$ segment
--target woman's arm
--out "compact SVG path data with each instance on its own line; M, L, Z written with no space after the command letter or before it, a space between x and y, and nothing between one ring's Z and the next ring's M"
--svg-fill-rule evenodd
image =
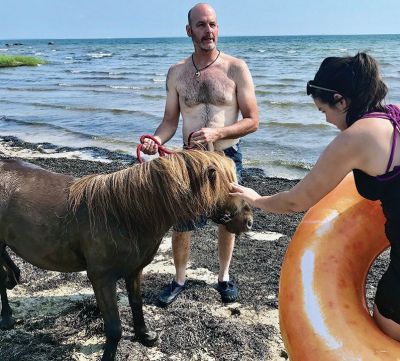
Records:
M356 168L363 169L366 150L368 143L362 133L349 128L340 133L328 146L321 155L315 165L307 175L296 185L292 189L269 196L261 196L253 190L233 183L230 195L237 196L245 200L251 205L273 213L288 213L304 211L315 204L339 184L342 179L351 171Z

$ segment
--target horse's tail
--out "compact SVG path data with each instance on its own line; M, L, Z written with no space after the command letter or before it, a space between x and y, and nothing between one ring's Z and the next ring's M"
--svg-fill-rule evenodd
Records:
M5 249L5 245L1 252L0 257L0 268L1 266L0 272L2 275L3 281L7 289L11 290L18 284L20 283L20 270L10 257Z

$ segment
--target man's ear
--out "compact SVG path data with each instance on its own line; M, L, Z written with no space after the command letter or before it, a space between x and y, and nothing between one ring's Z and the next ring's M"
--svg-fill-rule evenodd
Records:
M186 30L188 37L192 37L192 30L190 25L186 25Z

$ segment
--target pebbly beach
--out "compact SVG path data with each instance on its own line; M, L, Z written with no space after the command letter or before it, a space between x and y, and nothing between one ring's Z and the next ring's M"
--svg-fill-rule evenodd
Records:
M280 334L278 309L279 277L281 264L288 245L303 214L285 215L271 215L254 208L254 225L252 231L238 237L230 270L240 289L239 298L234 304L222 304L215 287L218 268L216 227L210 220L205 228L195 232L188 271L188 289L168 308L160 308L157 304L158 290L174 276L174 269L172 261L170 233L167 233L152 263L144 269L143 284L144 313L148 325L159 333L160 339L158 345L152 348L146 348L133 338L133 330L127 296L123 284L119 285L118 300L123 326L123 337L119 345L118 359L131 360L286 360L287 356ZM45 271L32 266L13 255L14 259L22 271L21 284L9 293L17 324L13 330L0 333L0 360L97 360L100 354L103 341L102 322L86 273L61 273ZM14 137L3 137L0 141L0 156L19 158L52 171L80 177L87 174L112 172L136 164L134 158L100 149L95 150L109 160L101 162L79 158L74 148L51 150L48 144L28 143ZM297 180L266 177L261 169L245 168L243 182L264 195L287 189L296 184ZM367 296L370 305L374 293L376 280L383 271L387 261L387 254L383 254L376 262L370 274L367 287Z

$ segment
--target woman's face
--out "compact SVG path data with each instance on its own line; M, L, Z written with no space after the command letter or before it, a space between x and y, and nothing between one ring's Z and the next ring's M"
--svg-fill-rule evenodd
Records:
M347 104L346 100L342 97L340 101L333 105L326 103L322 102L319 98L314 98L314 102L319 111L325 114L326 120L329 123L335 126L342 131L347 128L346 118L347 110Z

